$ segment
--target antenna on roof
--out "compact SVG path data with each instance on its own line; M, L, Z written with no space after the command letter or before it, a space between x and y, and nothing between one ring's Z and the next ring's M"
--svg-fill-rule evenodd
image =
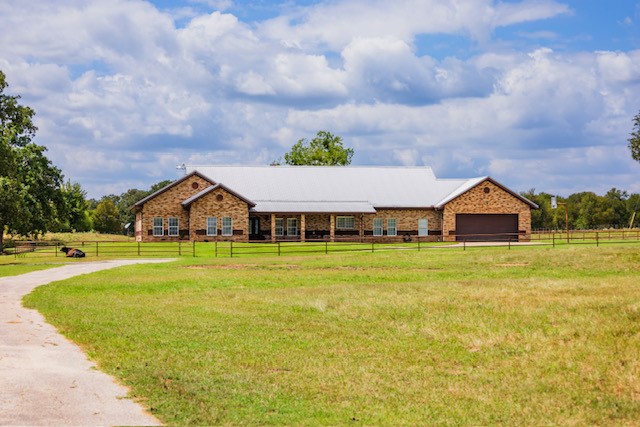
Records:
M182 164L176 165L176 169L179 170L183 170L185 175L186 175L186 166L183 162Z

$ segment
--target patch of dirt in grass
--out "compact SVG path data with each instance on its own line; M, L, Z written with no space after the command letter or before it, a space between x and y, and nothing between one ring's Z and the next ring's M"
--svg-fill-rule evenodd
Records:
M207 269L230 270L236 270L259 269L296 269L301 267L297 265L280 264L270 265L246 264L225 264L221 265L193 265L181 267L183 268L199 270L200 269Z
M496 264L496 266L501 267L524 267L529 266L529 263L527 262L514 262L512 263L502 263Z
M252 268L256 268L258 266L255 264L227 264L223 265L195 265L183 266L182 268L198 270L210 269L231 270L239 270Z

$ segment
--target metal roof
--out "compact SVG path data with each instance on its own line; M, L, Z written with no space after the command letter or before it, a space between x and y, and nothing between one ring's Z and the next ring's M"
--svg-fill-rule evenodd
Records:
M439 207L481 182L488 177L465 179L437 179L430 167L386 167L338 166L334 167L316 166L264 166L186 165L186 173L198 172L216 183L222 184L255 203L254 212L374 212L373 208L420 208Z
M344 201L339 202L331 201L301 201L296 202L286 201L261 201L250 211L257 213L295 213L299 212L312 213L376 213L375 209L370 203L361 201L352 201L354 202Z

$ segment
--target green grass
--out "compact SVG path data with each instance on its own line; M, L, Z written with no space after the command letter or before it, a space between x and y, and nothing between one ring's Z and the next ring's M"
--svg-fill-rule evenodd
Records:
M640 252L637 245L560 247L490 248L311 255L291 257L185 258L171 264L134 266L111 270L38 288L24 300L85 349L103 370L120 378L144 404L165 423L183 425L486 425L491 424L514 425L631 425L640 418Z
M62 264L51 264L15 263L10 263L0 262L0 277L11 276L18 275L34 271L42 270L57 267Z

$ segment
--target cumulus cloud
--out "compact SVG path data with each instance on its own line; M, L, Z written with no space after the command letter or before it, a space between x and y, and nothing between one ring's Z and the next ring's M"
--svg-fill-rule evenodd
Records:
M14 29L0 32L0 68L7 73L10 89L37 110L38 138L69 177L84 184L94 196L174 177L175 163L267 164L280 156L299 138L312 136L320 129L333 131L356 149L356 164L432 165L439 176L495 175L497 179L521 191L530 188L560 192L586 185L570 177L611 175L609 181L587 183L595 190L611 185L639 192L626 151L626 138L640 91L640 51L556 51L535 45L522 52L490 43L495 29L572 14L571 8L556 0L525 0L520 2L436 0L368 1L360 0L319 2L304 6L288 6L275 18L253 23L245 22L230 12L239 6L229 1L196 0L165 11L143 0L66 0L58 2L6 0L0 4L0 27ZM444 34L470 40L474 50L463 56L431 56L418 36ZM554 32L542 30L529 33L537 41L562 37Z

